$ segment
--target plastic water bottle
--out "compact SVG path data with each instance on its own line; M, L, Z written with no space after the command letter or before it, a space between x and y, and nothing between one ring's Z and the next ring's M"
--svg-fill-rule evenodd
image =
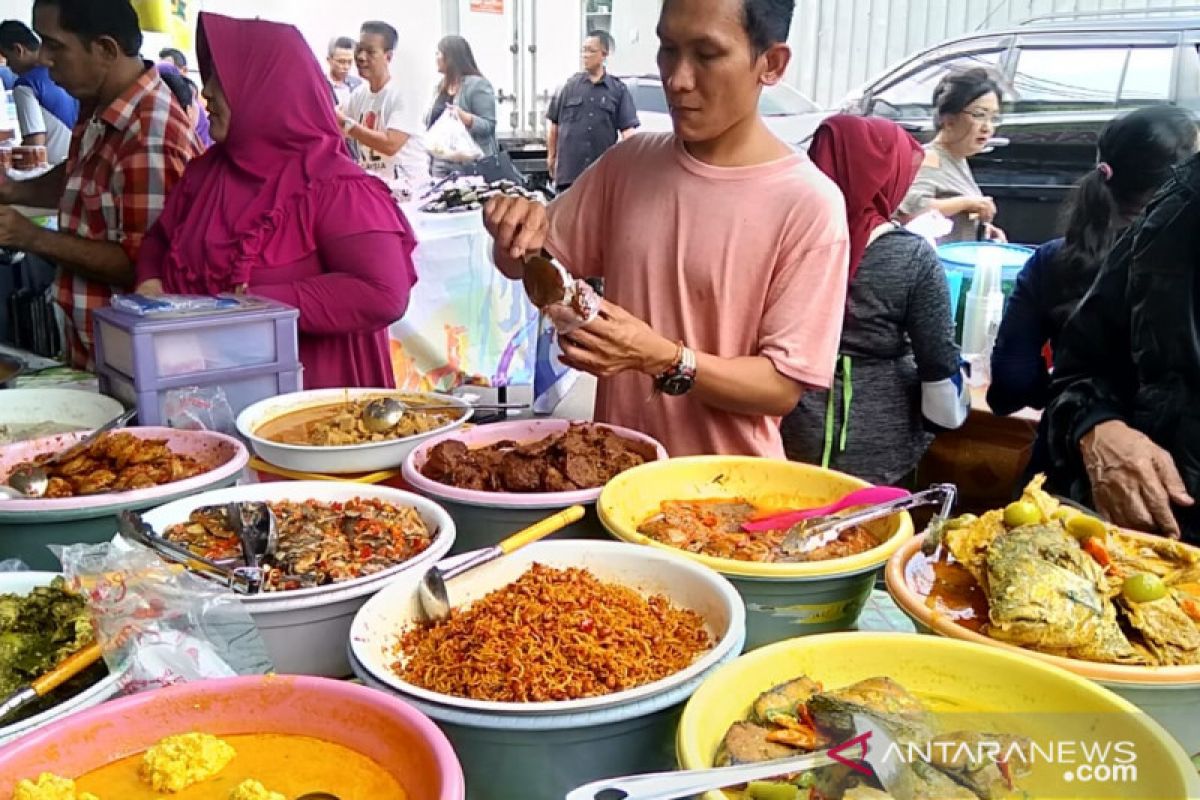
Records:
M1003 254L998 247L982 247L975 267L974 276L966 300L963 331L962 348L965 359L972 364L971 384L978 385L988 382L990 356L1003 315L1004 297L1002 287L1003 265Z

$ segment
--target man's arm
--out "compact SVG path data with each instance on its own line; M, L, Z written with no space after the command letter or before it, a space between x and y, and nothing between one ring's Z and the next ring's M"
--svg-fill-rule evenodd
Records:
M13 205L23 205L39 208L57 208L66 185L66 171L65 164L60 164L48 172L30 180L0 182L0 204Z
M389 129L384 132L378 132L356 123L348 131L348 136L361 144L389 157L396 155L405 145L410 137L407 133L393 129Z
M32 89L27 86L18 86L13 92L13 100L16 108L19 126L22 133L22 144L26 146L44 146L46 141L46 124L42 107Z
M559 131L558 125L554 122L548 122L547 147L547 164L549 175L554 180L557 169L557 158Z
M23 137L23 146L45 146L46 144L47 138L45 133L35 134L27 135Z
M85 239L76 235L34 227L27 245L23 249L33 252L64 267L73 273L89 280L120 287L132 287L134 280L133 264L121 244L109 241Z

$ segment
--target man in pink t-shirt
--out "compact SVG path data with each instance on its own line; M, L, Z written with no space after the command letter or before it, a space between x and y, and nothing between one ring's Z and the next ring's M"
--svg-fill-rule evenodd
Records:
M545 249L578 277L604 277L606 298L599 318L561 341L566 364L599 376L596 419L639 429L661 440L673 456L713 453L784 457L777 419L794 408L805 387L830 386L843 317L847 279L848 239L843 201L838 190L809 160L770 134L757 111L761 87L779 82L791 57L787 39L794 3L790 0L665 0L659 23L659 66L674 124L674 134L638 134L614 147L549 207L516 198L496 198L485 208L485 221L496 240L495 263L509 277L520 278L525 255Z

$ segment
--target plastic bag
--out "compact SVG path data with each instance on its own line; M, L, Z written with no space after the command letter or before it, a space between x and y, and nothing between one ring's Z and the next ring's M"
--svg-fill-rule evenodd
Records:
M484 153L475 141L453 107L447 107L439 117L423 136L423 140L430 154L437 159L462 163L473 162L483 157Z
M214 431L231 435L236 435L236 417L224 391L220 386L193 386L168 391L164 401L165 420L168 427L180 430Z
M180 314L191 314L238 309L246 306L245 299L229 295L208 296L200 295L166 295L150 296L139 294L118 294L111 298L111 305L117 310L139 316L150 316Z
M8 559L4 560L0 560L0 573L11 572L22 572L31 570L26 563L18 559Z
M139 692L189 681L271 672L272 664L253 619L233 592L168 563L143 546L119 538L110 543L55 548L70 586L88 597L109 671L122 676L119 682L122 691Z

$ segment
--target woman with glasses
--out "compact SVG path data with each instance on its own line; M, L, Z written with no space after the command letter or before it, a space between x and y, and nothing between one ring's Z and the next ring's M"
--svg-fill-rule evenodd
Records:
M1001 89L993 77L983 68L947 74L940 82L933 95L936 136L926 147L926 155L915 182L899 209L898 217L904 224L930 211L938 211L953 222L953 230L942 242L970 241L982 238L1004 242L1004 232L992 224L997 212L994 200L984 195L973 177L968 160L985 150L1000 124Z

